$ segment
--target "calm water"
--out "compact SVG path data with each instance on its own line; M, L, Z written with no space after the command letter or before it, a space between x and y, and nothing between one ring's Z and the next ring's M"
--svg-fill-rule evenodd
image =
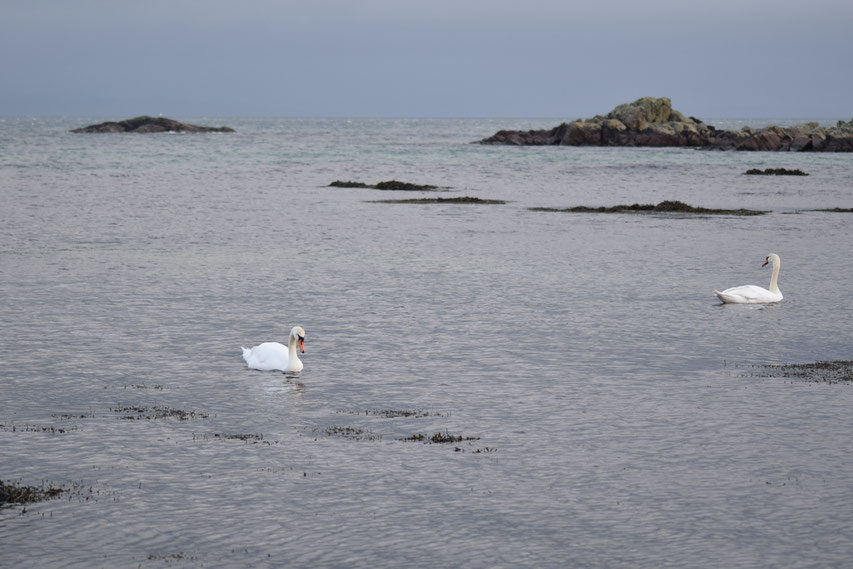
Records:
M469 143L503 128L545 128L557 120L335 120L185 119L189 122L235 126L235 135L72 135L66 131L95 119L12 119L0 121L0 480L78 485L69 498L0 511L0 567L463 567L467 568L564 567L849 567L853 560L853 387L759 377L755 365L851 358L853 216L802 209L853 206L853 159L850 155L710 152L688 150L481 147ZM608 216L531 212L527 207L656 203L666 198L703 206L773 210L760 217ZM449 187L448 194L508 200L505 206L380 204L371 200L412 196L326 186L336 179L376 182L391 179ZM285 338L296 323L307 329L305 368L297 377L246 370L239 346ZM710 291L740 284L768 285L770 273L759 266L769 252L781 254L783 303L776 306L720 306ZM809 177L744 177L751 167L802 168ZM427 444L400 439L439 432L475 438L454 444Z

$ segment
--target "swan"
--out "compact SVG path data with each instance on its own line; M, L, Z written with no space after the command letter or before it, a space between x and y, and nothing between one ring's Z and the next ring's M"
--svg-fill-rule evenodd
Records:
M243 357L249 368L264 371L279 370L287 372L297 372L303 370L303 365L297 354L297 343L302 353L305 352L304 338L306 333L302 327L294 326L290 333L287 347L277 342L265 342L248 349L241 346Z
M778 286L778 277L781 265L780 257L776 254L771 253L766 257L762 267L766 266L768 263L772 263L773 270L770 283L769 290L763 288L755 285L747 285L730 288L721 292L714 290L714 294L724 303L750 304L759 303L774 303L779 302L784 298Z

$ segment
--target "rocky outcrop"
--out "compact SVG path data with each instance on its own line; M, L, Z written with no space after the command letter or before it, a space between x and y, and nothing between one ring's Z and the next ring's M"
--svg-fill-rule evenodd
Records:
M758 129L746 127L738 131L720 130L694 117L687 117L672 108L670 99L645 97L634 102L620 105L607 114L560 124L552 129L521 131L503 130L479 142L483 144L595 146L689 147L717 149L852 152L853 148L853 121L839 121L835 127L825 128L813 122L786 128L773 126Z
M117 122L106 122L71 130L72 133L119 133L123 132L146 133L181 132L197 133L202 132L235 132L233 128L225 126L221 127L211 127L186 124L168 118L160 117L141 116Z

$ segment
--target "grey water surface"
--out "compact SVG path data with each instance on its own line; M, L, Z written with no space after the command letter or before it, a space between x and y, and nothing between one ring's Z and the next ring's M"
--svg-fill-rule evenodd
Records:
M0 127L0 480L74 487L60 499L0 510L0 567L413 567L631 567L849 567L853 561L853 386L768 377L761 365L852 358L853 214L806 211L814 208L853 207L853 157L839 154L743 153L674 149L493 147L470 144L502 128L545 128L555 120L192 119L187 122L234 126L237 134L75 135L67 131L98 120L5 118ZM761 217L537 213L527 208L656 203L668 198L704 207L771 210ZM285 339L294 324L307 329L304 370L297 375L247 370L239 347ZM393 179L447 188L441 195L507 200L506 205L388 204L373 201L431 195L326 187L336 179L372 183ZM721 306L711 291L741 284L768 285L771 270L759 266L771 251L781 255L782 304L763 306ZM801 168L808 177L744 176L753 167ZM464 438L444 445L402 439L438 433Z

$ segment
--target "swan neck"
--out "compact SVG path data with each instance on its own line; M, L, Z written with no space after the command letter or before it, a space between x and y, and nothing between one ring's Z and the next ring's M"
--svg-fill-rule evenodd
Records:
M770 288L769 290L773 293L779 293L778 282L778 276L780 271L781 265L781 261L774 259L773 266L773 270L770 283Z
M289 338L288 351L289 361L293 362L298 360L297 347L297 340L292 334Z

